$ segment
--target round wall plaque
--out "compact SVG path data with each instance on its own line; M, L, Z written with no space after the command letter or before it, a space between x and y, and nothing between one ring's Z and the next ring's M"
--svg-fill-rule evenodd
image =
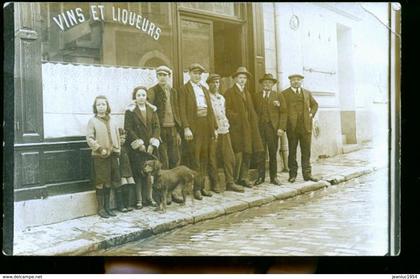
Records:
M296 15L292 15L291 19L290 17L289 25L292 30L297 30L299 27L299 19Z

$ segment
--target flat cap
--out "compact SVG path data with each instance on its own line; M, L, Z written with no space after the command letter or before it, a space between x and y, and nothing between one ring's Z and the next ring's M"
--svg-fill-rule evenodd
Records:
M291 74L293 75L289 75L288 78L289 80L296 77L303 79L304 79L304 76L300 74Z
M194 70L200 70L201 72L205 72L205 68L203 66L198 63L194 63L189 66L189 70L190 72Z
M163 65L156 68L156 74L163 73L167 74L168 75L172 74L171 73L171 71L169 67Z
M206 81L208 84L215 80L221 79L221 76L219 74L213 73L211 74L210 74Z

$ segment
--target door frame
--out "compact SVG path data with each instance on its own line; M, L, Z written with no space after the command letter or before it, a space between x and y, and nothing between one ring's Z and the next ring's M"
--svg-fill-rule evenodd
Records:
M208 19L203 19L199 17L196 17L188 15L179 14L177 21L177 31L179 35L177 44L178 48L178 58L179 56L178 65L178 78L177 80L179 85L182 86L184 83L184 74L183 76L184 70L183 66L182 43L183 40L182 35L182 22L183 20L201 23L210 25L210 62L209 69L207 69L210 73L214 71L214 49L213 26L213 21ZM201 63L198 60L197 63Z

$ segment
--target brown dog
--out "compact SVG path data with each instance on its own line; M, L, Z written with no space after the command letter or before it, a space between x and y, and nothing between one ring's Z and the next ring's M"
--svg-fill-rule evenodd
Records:
M198 174L192 170L185 166L179 166L169 170L161 170L162 164L157 160L149 160L144 163L143 170L144 174L150 174L154 178L153 185L153 193L156 198L155 202L156 201L158 205L157 210L161 211L166 212L166 208L168 197L170 197L174 189L179 186L181 189L183 199L183 203L180 205L184 205L186 201L186 194L192 192L194 177Z

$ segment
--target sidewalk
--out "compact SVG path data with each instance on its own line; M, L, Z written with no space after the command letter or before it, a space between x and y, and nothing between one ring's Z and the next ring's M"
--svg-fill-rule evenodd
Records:
M103 219L96 215L72 220L60 223L30 228L20 232L15 232L14 239L14 255L80 255L137 240L190 224L258 206L277 200L287 199L303 193L317 190L367 174L379 168L387 167L387 163L375 149L366 147L358 151L320 160L313 164L313 175L322 179L318 182L306 182L302 180L300 172L296 182L292 184L287 181L288 173L279 173L280 181L285 185L277 186L265 183L253 189L246 189L245 193L226 192L219 194L215 194L210 198L205 198L201 201L193 200L188 196L185 207L174 203L167 207L167 213L158 213L149 207L127 213L117 213L118 217Z

